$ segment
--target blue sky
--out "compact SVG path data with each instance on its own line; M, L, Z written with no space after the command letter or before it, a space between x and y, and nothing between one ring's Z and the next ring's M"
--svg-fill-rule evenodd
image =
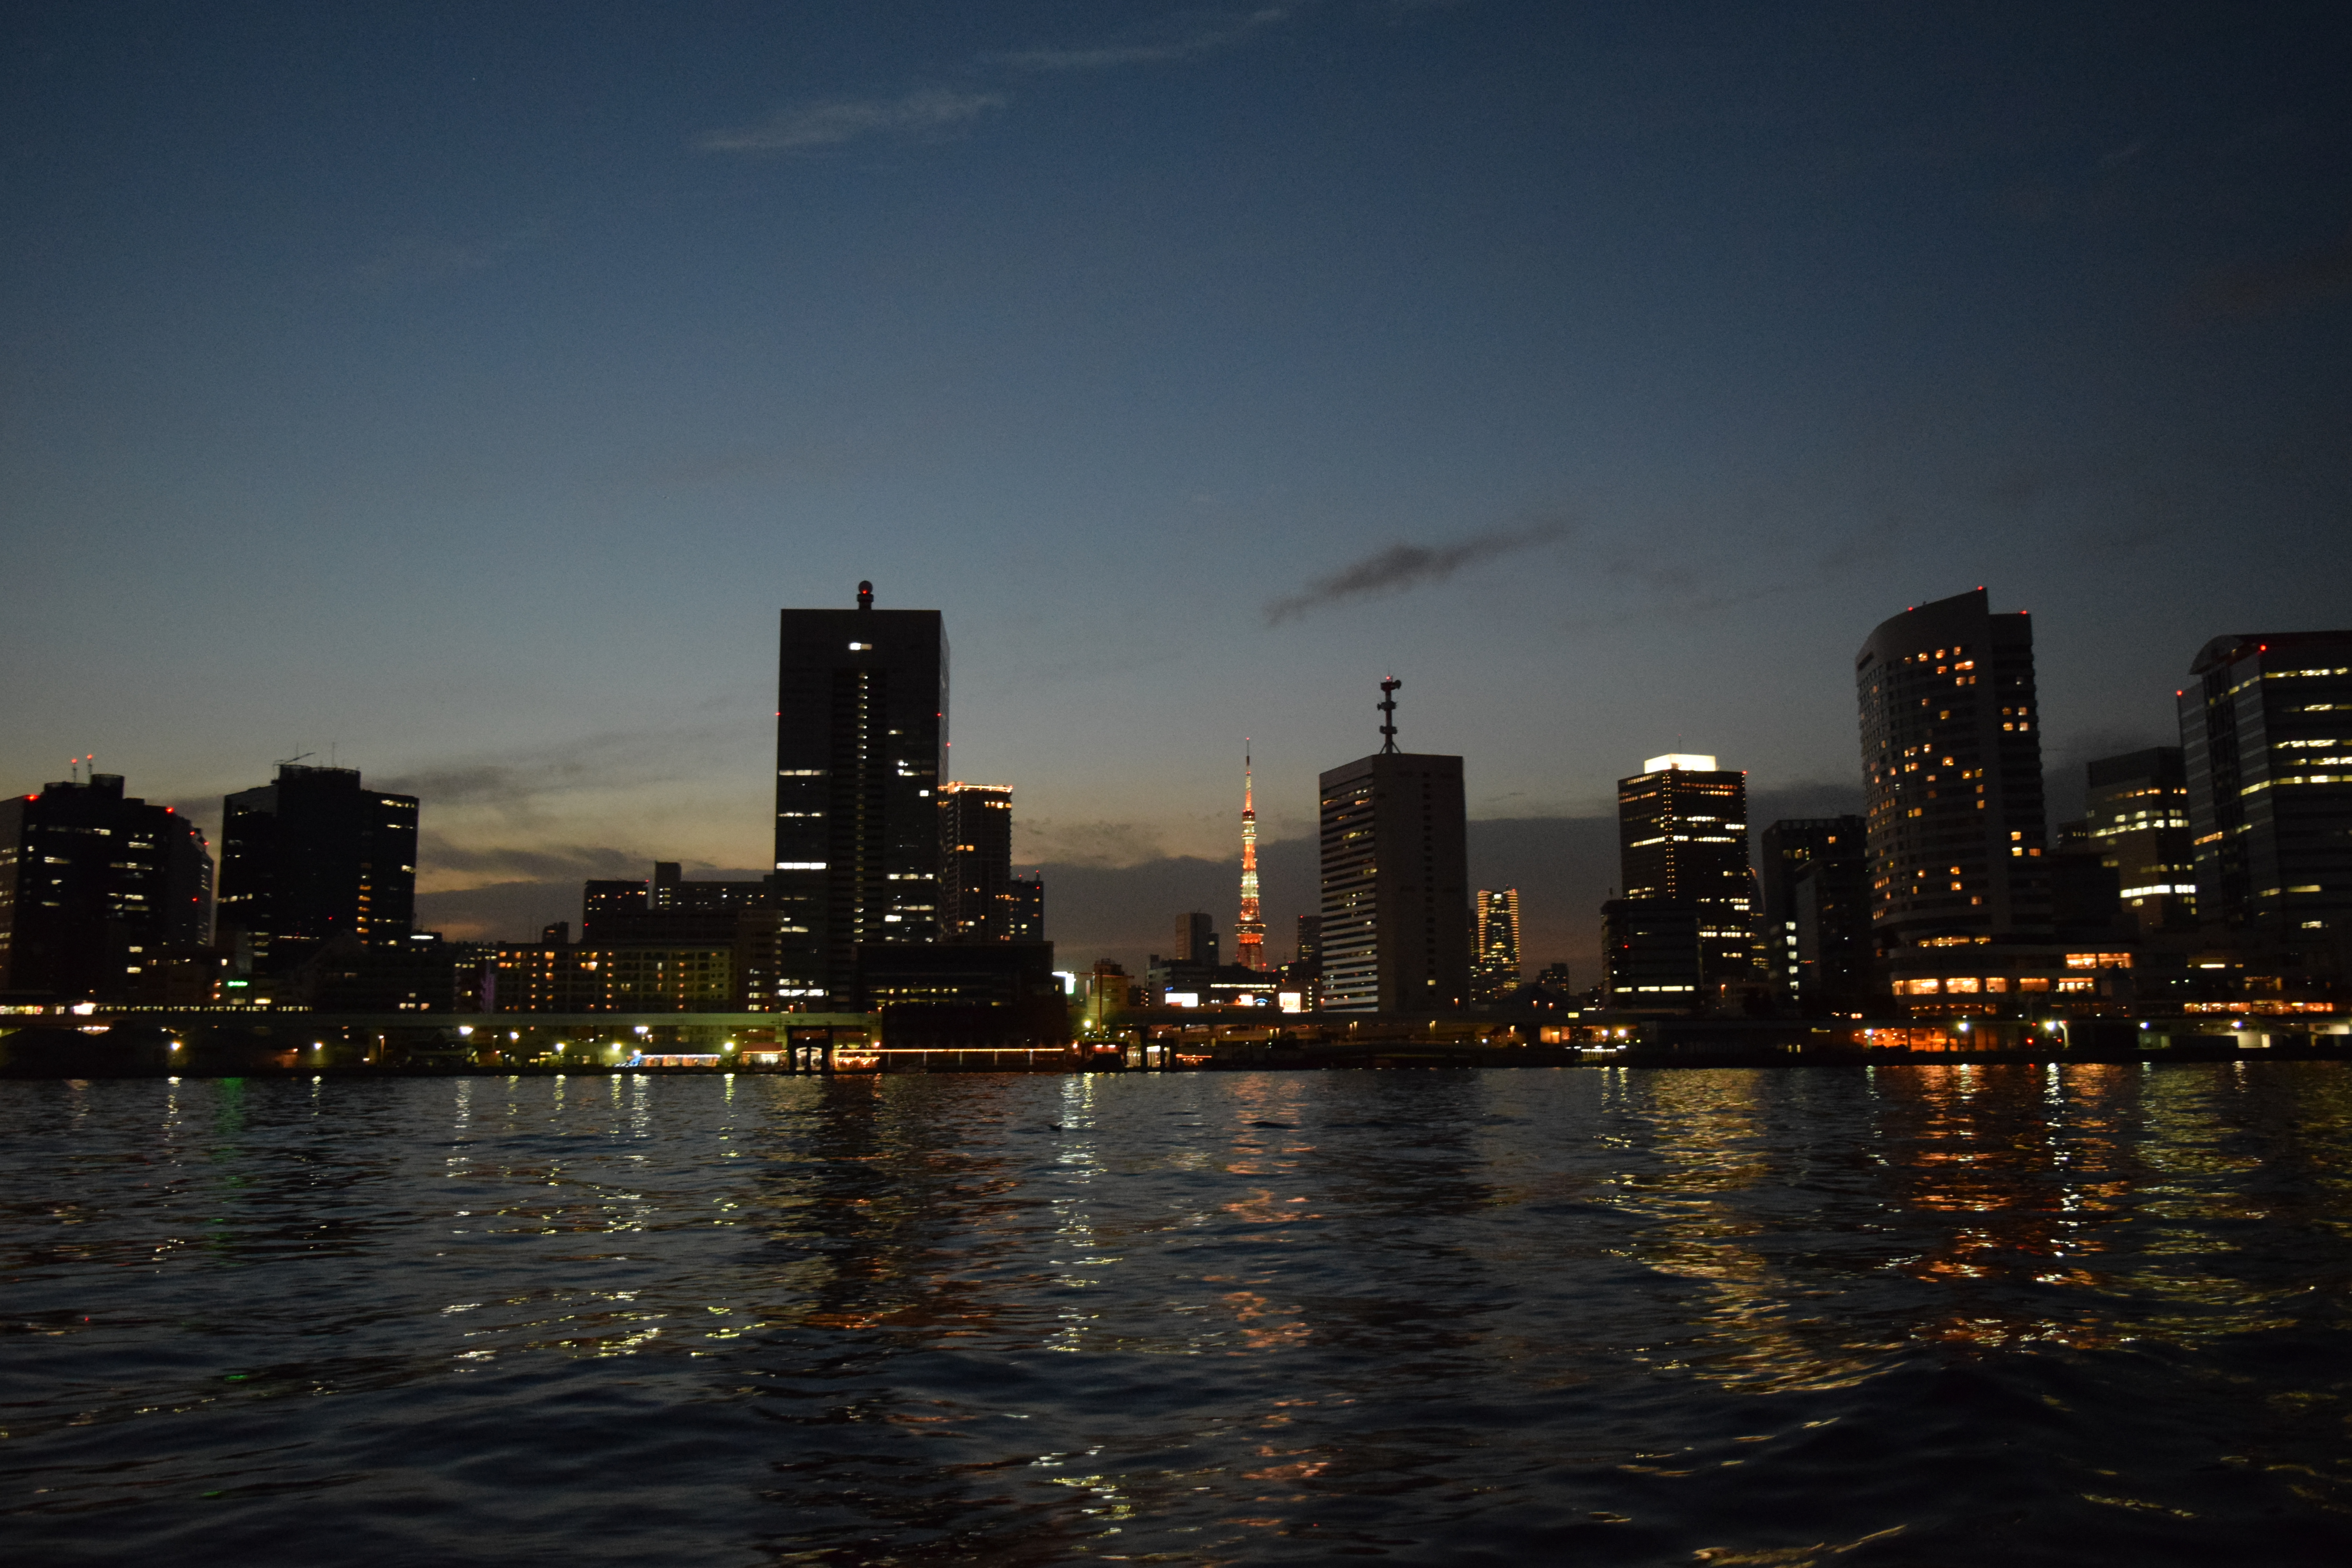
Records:
M1234 857L1239 752L1251 736L1269 839L1307 830L1317 772L1372 748L1379 676L1399 674L1404 743L1465 754L1475 819L1559 825L1608 811L1612 781L1663 750L1713 751L1773 804L1833 805L1858 791L1851 656L1885 614L1979 584L2036 617L2054 802L2076 796L2085 757L2168 737L2170 696L2197 646L2221 630L2343 625L2352 306L2352 52L2340 10L2319 5L1586 5L1332 0L1222 11L1122 5L15 5L6 10L0 280L0 494L9 787L32 789L88 752L144 795L206 810L298 752L325 752L425 795L427 910L451 930L521 930L574 900L576 879L671 857L718 868L762 861L775 607L846 603L864 576L887 604L943 609L955 649L955 773L1015 785L1021 853L1097 890L1053 919L1072 961L1137 951ZM1585 953L1607 856L1552 849L1583 830L1495 827L1484 875L1528 888L1539 944Z

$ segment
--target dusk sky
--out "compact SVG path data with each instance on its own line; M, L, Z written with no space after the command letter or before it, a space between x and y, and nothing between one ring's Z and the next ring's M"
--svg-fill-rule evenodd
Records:
M942 610L953 647L953 775L1014 785L1020 860L1043 867L1063 967L1160 948L1176 911L1204 906L1230 931L1244 736L1255 754L1276 957L1311 893L1316 773L1377 747L1379 678L1398 674L1402 744L1465 757L1476 877L1526 889L1531 965L1565 956L1590 984L1616 780L1662 751L1707 752L1750 773L1758 816L1859 805L1853 652L1886 615L1977 585L2034 619L2053 813L2077 807L2086 757L2173 739L2171 700L2198 646L2218 632L2344 626L2352 543L2352 14L2329 5L1597 5L1343 0L1188 12L1139 5L564 4L5 5L0 111L0 518L5 521L4 787L34 792L79 755L200 817L302 752L423 796L425 921L452 935L522 935L577 910L578 882L667 858L751 875L769 857L776 609L854 603Z

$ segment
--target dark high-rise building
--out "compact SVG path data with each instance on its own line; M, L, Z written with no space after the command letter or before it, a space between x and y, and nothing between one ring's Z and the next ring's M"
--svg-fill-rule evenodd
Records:
M582 932L583 941L590 943L611 939L614 931L633 922L642 921L650 910L648 882L643 879L590 879L583 886Z
M1706 989L1705 928L1707 922L1696 904L1685 900L1610 900L1602 905L1605 1005L1613 1009L1671 1012L1694 1010L1702 1004Z
M2231 634L2215 637L2198 654L2179 703L2196 875L2197 916L2202 923L2333 940L2352 936L2352 631Z
M1645 760L1643 773L1618 781L1620 842L1624 900L1688 902L1698 915L1706 980L1718 984L1756 978L1752 873L1748 859L1745 772L1717 769L1713 755L1668 754Z
M705 979L715 971L700 958L667 970L646 970L645 952L722 952L730 957L724 972L733 993L730 1008L764 1012L774 1009L779 942L772 879L685 879L678 862L656 862L650 880L609 879L590 881L584 886L580 945L596 952L578 964L583 984L597 985L607 955L615 952L627 956L612 960L632 973L698 973Z
M1012 788L1008 785L984 785L950 781L940 785L940 940L959 942L1012 941Z
M2116 870L2123 906L2141 933L2194 925L2195 870L2185 759L2179 747L2157 747L2088 763L2087 822L2089 836L2105 865Z
M858 1010L882 1012L886 1035L896 1047L992 1047L1055 1045L1068 1038L1068 1008L1054 973L1052 944L991 941L922 945L869 944L860 950Z
M1019 942L1042 942L1045 941L1045 891L1042 872L1025 877L1016 876L1010 879L1009 889L1012 931L1011 940Z
M1867 989L1870 965L1869 887L1865 818L1854 816L1779 820L1762 834L1761 926L1767 967L1776 993L1794 1003L1823 1005Z
M1883 952L1901 947L2050 937L2052 905L2031 625L2025 613L1992 615L1982 588L1911 609L1879 625L1860 650L1856 666L1875 949Z
M1322 1005L1326 1011L1456 1012L1467 1004L1470 986L1470 913L1462 760L1459 756L1402 752L1394 749L1393 683L1384 683L1385 750L1322 773L1319 780Z
M122 1001L155 989L143 982L161 973L170 950L201 946L209 931L212 865L201 831L172 808L125 796L120 775L94 773L88 782L49 783L39 795L0 800L0 992L61 1001Z
M1214 965L1218 963L1219 939L1213 928L1213 919L1209 913L1195 911L1179 915L1175 921L1173 958L1178 963Z
M2053 922L2055 938L2062 942L2094 941L2112 944L2126 935L2118 870L2104 858L2084 818L2058 823L2046 860L2051 879Z
M702 914L729 914L769 909L773 898L773 878L741 879L700 879L689 880L683 876L680 862L655 862L648 888L648 909L652 913L672 915Z
M1310 1011L1319 1008L1321 917L1318 914L1302 914L1296 917L1296 954L1293 962L1281 966L1277 973L1283 986L1300 994L1303 1005Z
M781 616L773 912L777 943L772 1006L795 1010L845 1006L855 993L860 943L935 942L940 932L940 815L937 797L948 731L949 650L941 616L936 610L875 610L870 584L860 584L856 610L786 609Z
M1517 888L1498 890L1478 889L1474 900L1475 928L1473 937L1475 956L1474 994L1478 1002L1493 1003L1506 1000L1520 984L1521 963L1519 899Z
M275 782L226 796L219 881L218 921L221 941L236 944L237 962L257 975L282 975L329 942L345 938L364 947L404 943L414 925L418 800L365 788L358 770L279 763Z

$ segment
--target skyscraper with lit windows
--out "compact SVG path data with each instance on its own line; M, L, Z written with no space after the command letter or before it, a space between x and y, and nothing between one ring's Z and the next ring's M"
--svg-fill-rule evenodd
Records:
M2031 622L2024 612L1992 614L1983 588L1911 608L1878 626L1856 659L1874 947L1882 954L1902 947L2049 938L2053 916Z
M862 943L936 942L940 933L940 819L937 798L948 734L949 647L937 610L876 610L871 583L860 583L856 609L787 609L781 612L773 909L778 955L771 1006L786 1010L838 1010L851 1005L856 988L856 948Z
M1621 861L1624 900L1690 903L1697 917L1705 979L1717 984L1756 978L1752 873L1748 858L1745 772L1718 769L1713 755L1675 753L1646 759L1642 773L1618 781Z
M0 799L0 994L37 1001L123 1000L147 989L141 979L156 977L171 949L192 949L205 941L211 929L212 862L200 829L171 808L127 796L120 775L93 772L88 779L49 784L39 795Z
M1866 824L1863 816L1781 819L1771 824L1761 834L1759 927L1765 963L1773 989L1784 1001L1819 1008L1855 995L1868 989L1871 952Z
M2116 877L2117 896L2124 910L2142 933L2194 927L2196 883L2186 765L2180 747L2157 747L2087 763L2086 828L2091 846Z
M941 941L962 942L1012 941L1014 920L1011 871L1012 787L948 781L940 786L941 844L940 934Z
M1506 1000L1520 984L1522 959L1518 890L1515 888L1497 890L1480 889L1475 894L1475 951L1474 994L1478 1001L1492 1003Z
M274 782L225 797L217 904L217 931L255 975L281 975L331 942L346 939L369 948L405 944L414 928L419 799L366 788L358 770L279 763Z
M1320 774L1320 950L1323 1010L1345 1012L1455 1012L1467 1005L1470 982L1470 914L1462 759L1458 756L1402 752L1395 748L1393 679L1384 683L1384 750Z
M2200 922L2333 942L2352 937L2352 631L2231 634L2213 638L2201 649L2178 698Z

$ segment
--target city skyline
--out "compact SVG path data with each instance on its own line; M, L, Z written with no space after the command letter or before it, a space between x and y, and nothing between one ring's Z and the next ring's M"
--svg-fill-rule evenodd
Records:
M0 506L15 545L0 649L19 675L0 763L30 790L83 754L219 835L219 799L308 752L425 800L418 918L454 934L521 934L572 913L578 882L667 860L739 877L762 866L770 615L873 578L887 606L940 605L957 621L958 775L1018 784L1015 864L1046 869L1066 940L1139 959L1169 909L1232 907L1231 752L1255 735L1265 919L1311 909L1315 775L1369 747L1365 683L1392 668L1414 680L1413 748L1467 757L1472 877L1525 887L1528 961L1590 963L1612 781L1649 754L1714 752L1748 772L1753 821L1858 810L1846 670L1862 622L1984 582L2037 616L2052 818L2079 815L2083 762L2178 741L2168 701L2204 638L2235 626L2327 626L2347 553L2342 166L2344 38L2323 8L1982 8L1959 16L1710 6L1581 10L1492 4L1290 6L1232 23L1142 6L902 7L891 26L806 13L436 13L28 9L5 109L20 219L1 254Z
M1612 813L1531 821L1507 819L1466 822L1471 880L1531 879L1525 952L1529 971L1564 959L1579 975L1598 982L1601 937L1600 905L1622 881L1621 816ZM1181 857L1136 868L1012 861L1025 876L1045 875L1060 886L1047 935L1068 945L1062 958L1068 964L1110 957L1141 973L1143 955L1158 943L1169 910L1198 904L1230 909L1238 855ZM430 894L417 895L415 925L458 940L525 941L548 923L577 918L583 879L530 885L529 899L499 922L478 926L435 920ZM1316 838L1295 837L1260 845L1265 925L1318 910ZM1749 806L1746 835L1750 859L1760 868L1765 832L1779 819L1806 817L1843 801L1859 810L1864 796L1864 773L1858 768L1853 783L1810 779L1789 790L1756 792L1763 804ZM2051 832L2071 799L2081 812L2090 756L2063 777L2044 767ZM225 847L216 806L207 813L202 801L183 801L173 808L198 826L215 861ZM761 879L767 868L688 862L691 880ZM1642 767L1713 763L1711 755L1644 758ZM88 756L68 759L70 773L98 775L98 763ZM1386 702L1371 702L1368 728L1380 734ZM854 626L855 610L805 612ZM942 611L910 612L925 626L941 627ZM1982 602L1980 587L1952 601ZM1192 897L1192 889L1220 885L1223 892ZM1465 775L1475 773L1475 751L1465 760ZM1213 930L1226 933L1224 917L1211 916ZM2340 638L2341 633L2272 634ZM279 770L317 771L280 761ZM1929 605L1908 605L1901 620ZM428 824L433 801L420 802ZM2222 634L2213 643L2253 634Z

